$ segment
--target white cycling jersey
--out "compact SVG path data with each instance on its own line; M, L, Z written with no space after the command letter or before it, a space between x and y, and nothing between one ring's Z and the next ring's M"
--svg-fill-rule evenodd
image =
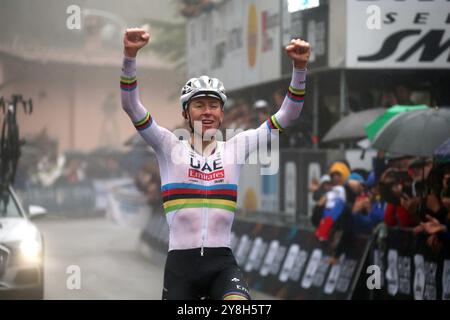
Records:
M277 129L281 131L294 123L299 116L303 105L305 86L306 70L294 69L291 84L280 110L257 128L241 132L225 142L217 140L215 150L208 156L199 155L186 140L179 140L173 133L157 124L140 101L137 85L136 74L136 59L124 57L121 81L122 106L145 141L155 150L159 166L164 210L169 228L169 250L211 247L230 247L231 229L236 208L237 193L240 168L243 164L235 157L245 145L245 158L257 148L258 135L273 139L276 135L271 131Z

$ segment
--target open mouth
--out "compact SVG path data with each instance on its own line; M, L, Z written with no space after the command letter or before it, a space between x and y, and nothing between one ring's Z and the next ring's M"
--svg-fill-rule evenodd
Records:
M212 120L202 120L202 125L204 125L208 126L213 124L215 122Z

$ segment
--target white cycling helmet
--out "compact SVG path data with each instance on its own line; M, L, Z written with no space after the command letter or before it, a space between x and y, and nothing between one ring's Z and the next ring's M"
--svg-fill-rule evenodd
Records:
M210 97L218 99L222 102L222 106L224 106L227 100L225 89L222 82L216 78L211 78L204 75L198 78L193 78L189 80L181 90L181 95L180 100L183 111L186 109L188 102L192 99L196 97Z

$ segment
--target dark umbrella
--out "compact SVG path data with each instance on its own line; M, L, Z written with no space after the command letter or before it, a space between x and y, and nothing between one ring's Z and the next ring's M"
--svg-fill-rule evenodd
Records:
M322 141L323 143L338 142L343 142L355 140L359 140L367 137L365 130L365 125L384 113L387 110L383 108L375 108L357 112L351 113L344 117L340 120L327 132Z
M450 109L445 109L433 108L424 110L417 110L398 114L387 123L377 134L373 142L373 147L377 149L398 154L416 156L429 157L433 155L435 150L439 146L450 137Z
M365 131L369 140L373 141L374 138L379 131L383 128L385 124L389 122L392 118L401 113L416 110L428 109L427 105L395 105L385 110L385 112L374 120L369 123L365 125Z
M442 163L449 163L450 161L450 138L437 148L434 154L434 157L437 162Z

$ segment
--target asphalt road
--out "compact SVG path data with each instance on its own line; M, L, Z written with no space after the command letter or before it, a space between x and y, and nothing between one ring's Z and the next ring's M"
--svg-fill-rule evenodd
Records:
M151 251L139 239L139 230L127 228L116 224L102 217L92 218L81 218L73 219L50 217L35 222L44 235L45 247L45 299L67 300L78 299L97 300L123 299L146 300L161 300L161 291L163 279L163 269L161 263L154 262L164 260L154 258L157 253ZM270 299L271 297L252 291L252 299Z

